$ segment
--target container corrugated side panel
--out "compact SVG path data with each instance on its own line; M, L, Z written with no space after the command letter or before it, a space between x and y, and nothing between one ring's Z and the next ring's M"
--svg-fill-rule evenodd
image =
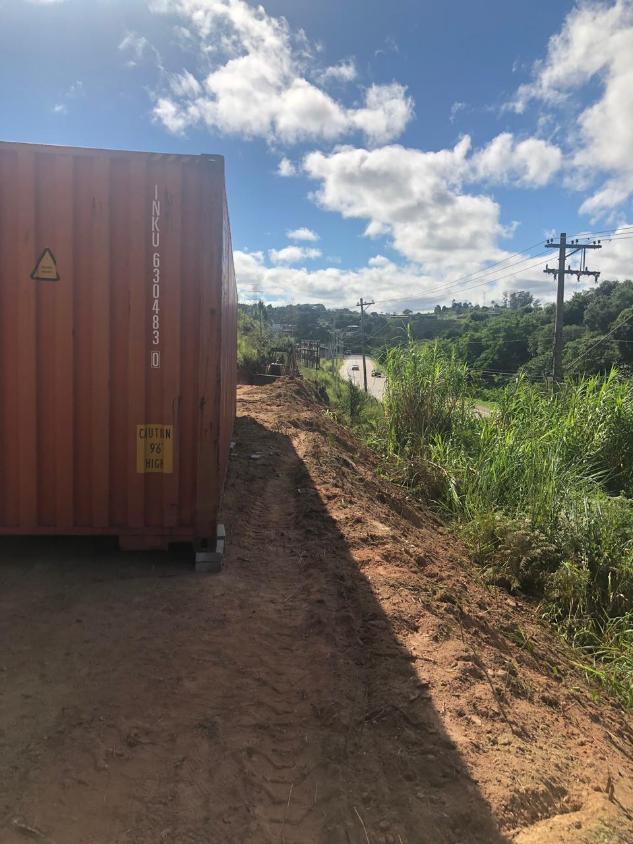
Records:
M221 356L222 318L225 209L222 159L67 149L0 144L0 526L2 532L72 532L155 533L190 539L214 527L226 455L217 451L229 447L219 430L231 380L219 377L226 359ZM168 474L138 473L136 465L136 425L174 425L174 471ZM160 204L160 368L149 366L152 344L152 215L155 195ZM39 253L48 246L54 253L61 278L59 282L39 282L29 279Z
M221 359L222 395L220 425L220 443L219 454L220 458L219 475L223 485L227 472L234 421L236 413L237 347L237 291L233 259L231 236L227 202L224 196L223 207L222 301L222 338Z

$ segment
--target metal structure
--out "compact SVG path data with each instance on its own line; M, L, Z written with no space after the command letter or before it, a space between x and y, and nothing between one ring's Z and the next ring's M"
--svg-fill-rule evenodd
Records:
M321 355L322 350L320 341L301 340L296 345L296 353L298 361L302 366L316 369L320 369Z

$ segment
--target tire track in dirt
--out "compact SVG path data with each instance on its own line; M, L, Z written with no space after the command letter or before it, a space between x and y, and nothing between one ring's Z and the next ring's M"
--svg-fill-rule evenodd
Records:
M245 682L235 699L226 702L234 714L232 735L225 735L225 741L234 746L245 792L251 796L256 826L253 841L302 842L322 840L323 800L319 801L318 774L324 766L318 734L315 734L312 706L317 693L313 686L315 677L327 678L327 671L320 672L313 651L307 666L305 640L306 608L303 600L292 600L299 586L301 550L304 539L296 509L296 491L293 487L297 458L287 449L278 449L272 471L260 473L259 459L248 458L247 469L254 469L247 483L252 504L238 524L230 527L232 541L227 561L227 571L232 568L259 593L256 616L252 621L249 647L241 648L239 671ZM225 511L231 513L231 500L226 500Z

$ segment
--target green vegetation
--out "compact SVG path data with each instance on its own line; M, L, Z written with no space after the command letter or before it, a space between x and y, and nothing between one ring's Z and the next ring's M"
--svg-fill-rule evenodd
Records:
M383 417L382 407L378 401L348 380L342 379L338 373L339 361L324 360L320 370L302 368L301 373L307 382L316 386L320 399L328 405L330 413L340 422L358 430L362 434L367 437L372 436L379 422Z
M250 313L240 310L238 314L238 340L237 357L238 367L249 376L263 372L267 361L267 353L269 346L268 336L263 333L257 321Z
M240 309L238 313L238 325L237 358L238 367L247 378L255 375L265 373L267 365L271 360L272 350L286 349L290 351L292 344L288 338L275 337L264 319L257 318L265 312L264 304L260 302L254 315L248 310Z
M543 613L593 660L590 669L627 705L633 707L633 387L615 372L565 385L555 396L521 378L501 392L499 406L490 418L478 418L468 400L468 366L437 344L421 344L411 340L407 346L391 349L386 356L387 392L385 403L384 449L398 478L434 500L457 521L487 579L540 600Z
M479 376L479 389L487 391L505 385L509 376L523 372L529 380L538 381L551 374L554 309L552 303L543 306L526 291L515 291L505 295L502 302L484 306L455 301L449 306L437 306L433 313L414 313L409 311L396 315L368 313L366 323L368 347L374 357L382 355L384 349L408 344L409 335L419 341L438 341L444 349L452 351ZM604 281L597 287L576 294L564 305L565 366L577 375L607 374L614 365L623 373L633 369L633 281ZM297 338L331 343L333 328L337 331L346 348L355 353L360 352L359 313L348 309L328 310L322 305L290 305L282 307L241 305L240 309L258 324L260 317L265 331L275 325L290 327ZM494 400L494 396L480 393L481 397Z

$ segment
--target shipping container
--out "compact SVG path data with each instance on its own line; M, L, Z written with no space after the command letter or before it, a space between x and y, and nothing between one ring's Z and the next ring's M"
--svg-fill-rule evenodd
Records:
M192 541L198 549L208 547L215 537L235 411L237 301L222 156L173 155L0 143L0 534L111 534L126 548L164 548L169 542Z

